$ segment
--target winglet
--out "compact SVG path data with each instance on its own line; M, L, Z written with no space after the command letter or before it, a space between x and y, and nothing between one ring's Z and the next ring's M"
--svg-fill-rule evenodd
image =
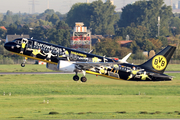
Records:
M127 59L129 58L132 53L127 54L124 58L123 58L120 60L118 61L122 63L127 63Z

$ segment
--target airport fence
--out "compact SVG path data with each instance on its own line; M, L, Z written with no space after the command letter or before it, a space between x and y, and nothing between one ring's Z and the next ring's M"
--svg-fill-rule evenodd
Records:
M5 59L0 59L0 64L19 64L23 63L24 60L22 59L15 59L7 58L3 58ZM26 64L33 64L37 63L36 60L28 59L26 62Z
M4 59L0 59L0 64L20 64L25 60L21 59L14 59L6 58ZM144 63L144 62L148 60L128 60L128 63L136 64L136 65ZM29 59L26 61L26 64L37 64L37 60ZM169 64L180 64L180 60L170 60Z
M126 60L130 63L137 64L138 65L143 63L147 61L148 60ZM169 64L180 64L180 60L170 60Z

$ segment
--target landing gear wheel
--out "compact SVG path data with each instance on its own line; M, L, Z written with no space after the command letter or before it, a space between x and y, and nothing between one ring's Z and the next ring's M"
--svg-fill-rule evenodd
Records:
M21 67L25 67L25 63L23 63L22 62Z
M87 78L85 77L81 77L81 81L84 82L88 81L87 80Z
M73 78L74 81L78 81L79 80L79 76L78 75L74 75Z
M28 58L26 56L24 60L21 64L21 67L25 67L25 63Z

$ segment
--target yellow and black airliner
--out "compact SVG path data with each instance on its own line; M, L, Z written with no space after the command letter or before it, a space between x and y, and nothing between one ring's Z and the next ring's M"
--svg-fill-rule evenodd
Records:
M82 72L84 74L81 78L82 83L87 81L87 78L85 76L86 73L98 75L102 76L121 80L136 81L168 81L172 80L172 77L167 75L163 74L176 48L175 46L171 46L169 45L154 56L144 63L140 65L136 65L127 63L126 61L130 55L131 53L124 57L123 59L119 60L108 58L104 56L100 56L89 53L84 52L69 48L40 41L40 40L24 38L18 38L10 42L5 43L4 46L7 50L21 56L42 61L47 62L47 63L46 67L49 69L59 71L71 72L75 72L76 73L73 77L74 82L79 80L78 72ZM21 65L24 66L24 63Z

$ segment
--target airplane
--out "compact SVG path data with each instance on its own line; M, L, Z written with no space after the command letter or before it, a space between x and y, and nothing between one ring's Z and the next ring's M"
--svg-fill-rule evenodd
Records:
M42 61L47 62L46 68L53 70L69 72L74 72L76 73L73 77L74 82L79 80L79 76L77 75L78 71L83 73L83 77L81 77L81 82L86 82L87 78L85 77L86 73L98 75L111 78L120 80L137 81L170 81L174 78L173 77L163 74L172 56L176 49L176 47L174 46L169 45L162 50L154 56L142 64L140 65L136 65L125 62L130 55L131 54L129 54L121 60L117 60L108 58L104 56L100 56L89 53L79 51L61 46L48 43L33 39L22 38L18 38L10 42L5 43L4 46L7 50L21 56Z
M26 63L27 58L35 59L36 60L43 61L47 63L46 66L49 69L57 71L74 72L77 74L73 77L73 80L78 81L79 79L79 75L78 77L77 73L82 71L83 73L83 77L81 77L81 81L86 82L87 80L87 78L85 76L85 70L79 69L77 68L81 66L77 66L79 65L74 63L84 63L82 62L97 64L96 66L96 70L101 69L102 66L97 66L98 65L100 65L100 63L103 63L105 65L113 65L119 63L127 63L127 60L131 54L131 52L122 59L112 59L104 56L100 56L92 54L90 54L94 51L92 50L88 53L69 48L61 46L48 43L34 39L22 38L18 38L10 42L6 42L4 45L5 48L9 51L15 54L25 57L25 59L21 65L23 68L25 65L25 61ZM72 66L76 68L71 68Z

